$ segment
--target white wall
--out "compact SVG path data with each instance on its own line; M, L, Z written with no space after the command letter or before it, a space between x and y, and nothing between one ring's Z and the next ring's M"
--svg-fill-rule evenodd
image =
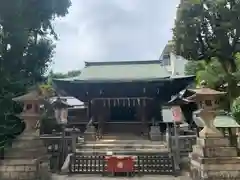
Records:
M170 57L169 55L170 60L170 64L166 63L163 62L163 65L166 69L172 76L177 75L184 75L184 72L185 66L187 62L187 60L180 56L176 56L174 53L170 53ZM169 61L169 59L163 59L163 61Z

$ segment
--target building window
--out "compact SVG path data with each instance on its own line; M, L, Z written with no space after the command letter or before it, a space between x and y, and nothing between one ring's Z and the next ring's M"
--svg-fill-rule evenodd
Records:
M163 55L163 64L164 66L168 66L171 65L170 56L171 55L165 54L167 55Z

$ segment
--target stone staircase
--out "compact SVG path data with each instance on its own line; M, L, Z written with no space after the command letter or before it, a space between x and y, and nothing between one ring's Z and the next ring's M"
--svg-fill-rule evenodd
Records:
M86 173L90 174L93 173L100 173L104 172L107 165L106 162L106 155L115 155L122 158L127 156L131 156L134 160L134 168L136 173L145 174L175 174L175 169L174 162L172 154L169 150L166 143L161 141L152 141L148 140L138 137L128 135L122 136L111 136L107 135L109 136L104 136L101 140L80 142L77 145L76 149L76 153L73 153L69 161L69 164L65 166L70 168L70 173L77 173L81 174Z
M162 141L152 141L140 138L141 137L127 136L126 135L121 137L117 136L107 136L103 137L103 139L95 141L87 141L82 143L78 143L76 152L86 154L105 154L109 152L111 152L114 154L120 154L118 155L125 154L148 153L161 152L167 152L168 148L166 143Z

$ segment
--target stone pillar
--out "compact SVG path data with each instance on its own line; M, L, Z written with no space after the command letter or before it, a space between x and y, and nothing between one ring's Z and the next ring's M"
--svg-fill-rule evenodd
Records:
M190 155L190 175L193 180L228 180L226 179L233 180L240 179L240 160L237 155L237 151L236 147L231 147L228 138L224 137L222 133L213 125L213 121L217 113L218 102L218 98L223 92L216 91L208 88L203 88L199 89L193 90L195 93L194 97L200 107L198 112L200 116L204 121L205 125L197 138L197 143L193 147L193 151Z
M72 146L71 149L72 147L72 152L75 153L76 151L77 140L80 134L80 129L73 127L73 128L71 132L72 142Z
M159 116L159 114L161 110L158 102L157 101L153 101L155 102L151 102L153 103L153 108L152 106L153 110L152 111L154 115L152 119L151 118L152 125L150 127L149 135L151 140L154 141L161 141L162 139L162 135L161 133L159 123L158 125L159 119L157 119ZM160 118L162 117L161 115Z
M40 116L40 112L39 107L40 99L38 93L34 91L22 96L13 99L14 101L21 102L25 105L24 106L23 112L18 116L24 120L26 128L22 134L16 138L12 145L12 147L7 151L5 155L5 159L1 162L0 171L1 175L0 179L13 180L31 180L39 178L41 176L50 176L50 173L48 171L48 164L47 151L39 137L39 135L36 129L36 125L39 120Z

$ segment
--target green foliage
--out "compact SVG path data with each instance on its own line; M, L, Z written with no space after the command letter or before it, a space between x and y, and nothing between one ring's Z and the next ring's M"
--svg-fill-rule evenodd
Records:
M219 75L216 77L211 77L213 82L219 81L220 83L224 79L228 84L228 94L231 100L239 95L239 91L236 89L237 81L235 74L237 71L236 55L240 52L240 0L217 0L213 1L205 0L185 0L180 3L177 13L177 17L173 31L174 35L174 48L177 55L180 55L189 60L203 60L208 63L213 63L206 67L207 75L214 73ZM218 74L222 71L226 75ZM206 76L204 73L199 76Z
M54 47L53 38L58 38L53 28L52 21L57 17L63 17L68 13L68 9L71 4L70 0L42 0L38 1L28 0L0 0L0 48L0 127L0 131L5 138L0 140L4 142L15 137L21 131L23 126L21 121L13 115L21 112L21 107L12 101L13 97L18 96L26 92L28 88L43 80L43 75L46 71L52 59Z
M68 78L75 77L79 76L81 73L81 71L79 70L74 70L70 71L66 73L54 73L52 71L49 75L51 78L58 79Z
M185 73L188 75L194 75L198 76L196 78L198 83L202 81L202 80L206 81L209 87L212 88L217 89L221 86L225 84L227 84L227 75L221 65L219 61L215 59L208 63L205 63L205 61L190 61L186 64L185 69ZM239 83L240 79L240 72L239 70L232 74ZM235 60L237 67L238 70L240 66L240 58L238 53L236 56L236 60Z
M181 55L187 59L196 60L203 59L207 61L211 61L213 57L220 61L224 68L230 68L231 71L236 71L236 67L235 58L236 53L240 52L239 40L240 36L240 19L236 17L240 17L240 1L236 0L212 1L198 1L186 0L181 2L178 9L176 23L175 21L174 35L175 49L177 54Z
M197 75L198 81L198 82L202 82L200 81L205 80L210 88L212 88L216 89L220 87L222 85L226 83L226 74L223 69L220 63L216 60L213 60L207 64L204 69L198 71Z
M233 104L231 109L231 112L237 123L240 124L240 97L239 97L237 98L233 101Z
M188 75L197 75L197 72L201 71L205 69L205 65L206 66L204 61L188 61L186 65L185 66L185 74Z

